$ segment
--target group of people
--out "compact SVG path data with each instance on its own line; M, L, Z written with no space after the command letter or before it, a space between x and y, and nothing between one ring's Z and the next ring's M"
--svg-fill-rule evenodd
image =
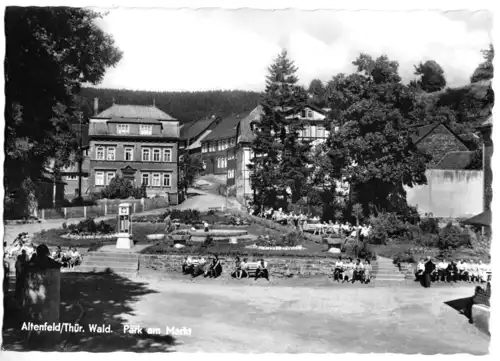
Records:
M372 273L372 267L371 263L369 259L367 259L363 262L358 258L355 263L352 258L347 258L344 261L340 255L334 266L333 279L338 282L349 282L353 283L358 280L361 283L369 283L371 279Z
M62 251L61 247L57 246L55 250L52 253L51 258L60 263L65 267L72 269L76 266L80 265L83 260L81 255L75 247L68 247L67 251Z
M364 224L357 226L353 225L349 222L341 223L337 221L321 222L319 217L292 212L288 213L284 212L282 208L275 210L270 207L261 212L260 216L264 218L269 219L282 224L295 225L299 231L313 229L313 233L318 235L329 234L334 234L339 236L356 238L358 234L361 240L368 238L372 229L372 225Z
M215 278L219 277L222 273L222 267L221 262L218 257L218 255L214 255L213 259L206 260L203 256L199 258L188 256L184 259L182 266L182 270L183 274L190 274L194 278L203 274L204 277Z
M206 260L203 256L198 258L187 256L184 260L182 266L182 273L191 275L194 278L203 274L204 277L215 278L219 277L223 271L221 262L218 257L218 255L214 255L212 259ZM246 257L241 261L239 257L235 258L234 266L231 272L231 277L238 279L249 277L249 263ZM255 279L262 278L269 280L269 273L267 267L267 262L262 259L258 263L255 275Z
M491 281L491 267L483 263L481 260L477 261L471 260L468 262L463 259L456 262L452 261L448 262L445 258L434 262L429 255L426 259L422 258L417 265L417 268L415 274L415 281L421 282L422 286L426 288L430 287L433 282L439 283L444 282L468 282L472 283L479 282L483 283Z

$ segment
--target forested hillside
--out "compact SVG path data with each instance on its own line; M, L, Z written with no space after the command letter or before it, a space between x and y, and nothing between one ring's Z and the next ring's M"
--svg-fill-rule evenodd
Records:
M183 122L191 121L215 114L223 117L235 113L240 113L251 110L256 107L259 101L259 93L255 92L241 91L215 91L193 92L160 92L138 91L119 89L111 89L83 88L79 95L79 99L80 107L84 112L86 116L92 115L93 109L93 98L99 98L99 110L101 111L111 106L114 102L118 104L152 105L154 100L155 105L160 109Z

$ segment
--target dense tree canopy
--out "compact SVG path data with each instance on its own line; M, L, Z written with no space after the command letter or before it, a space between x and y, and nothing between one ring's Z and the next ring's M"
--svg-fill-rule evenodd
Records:
M471 78L471 82L473 83L484 80L492 80L494 73L493 61L494 55L494 49L492 44L490 44L489 48L482 51L484 62L479 65L475 70Z
M326 105L326 88L322 81L318 79L313 79L310 84L308 90L309 95L310 93L311 99L311 103L316 106L321 107L327 106Z
M295 204L306 192L306 186L309 169L309 156L310 145L299 141L299 131L305 126L302 122L292 116L295 112L306 104L308 96L305 89L297 85L298 79L296 75L297 69L294 64L288 57L287 52L283 51L269 68L269 74L266 81L266 88L261 98L261 103L263 110L263 115L256 133L256 138L252 145L255 155L253 161L251 183L257 197L256 202L260 205L275 204L278 197L282 199L285 208L289 199Z
M428 93L435 92L444 89L446 85L446 80L444 75L444 71L440 65L436 61L430 60L423 63L421 63L417 66L415 66L415 75L420 76L420 77L416 82L417 87Z
M111 106L114 102L118 104L149 105L155 104L158 108L182 122L187 122L204 118L208 116L215 115L222 117L228 116L234 114L239 114L254 109L259 102L260 93L247 91L218 91L178 92L158 92L115 89L83 88L79 94L81 99L82 109L87 116L93 115L93 98L99 98L99 110L103 110Z
M404 185L426 184L425 165L428 157L420 152L411 140L408 127L411 122L410 116L413 110L414 94L401 81L398 71L398 62L390 61L385 55L373 60L369 55L361 54L353 63L357 68L357 73L349 75L340 74L334 77L329 85L329 98L333 118L340 126L339 133L332 133L327 142L327 149L331 161L334 165L332 178L339 177L339 170L355 192L355 203L360 202L366 212L372 204L379 210L393 210L407 206L403 186Z
M56 164L63 165L69 158L73 137L70 125L78 119L75 113L74 96L84 83L96 84L101 81L107 68L116 65L123 54L114 46L113 39L96 26L94 21L102 15L91 10L75 8L35 7L7 7L5 15L6 49L5 68L6 119L5 140L5 187L11 191L17 188L26 180L37 181L50 161L55 158Z

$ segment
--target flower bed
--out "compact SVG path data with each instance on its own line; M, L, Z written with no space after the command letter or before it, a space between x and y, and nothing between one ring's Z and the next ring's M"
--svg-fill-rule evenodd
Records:
M76 234L69 233L61 235L62 238L71 239L109 239L118 238L117 234L100 234L96 233L92 234Z
M288 250L305 250L307 249L302 246L301 245L292 247L280 246L269 247L265 246L258 246L255 244L251 245L244 248L250 249L269 250L279 251Z

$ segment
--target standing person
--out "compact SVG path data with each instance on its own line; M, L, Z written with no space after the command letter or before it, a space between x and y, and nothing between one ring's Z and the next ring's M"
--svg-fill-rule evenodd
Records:
M22 307L22 304L25 274L25 270L27 262L27 258L26 251L22 250L21 254L17 258L15 265L16 276L15 289L15 298L17 303Z
M369 259L367 259L365 260L364 271L364 283L368 283L371 281L372 267L371 263Z
M260 277L262 277L269 281L269 275L267 267L267 262L264 261L264 259L261 259L258 267L256 271L255 280L256 280Z
M204 221L204 232L209 232L209 225L207 221Z
M427 259L425 264L425 268L421 283L424 288L428 288L431 287L431 275L434 271L436 268L435 264L432 261L431 257L427 255Z
M415 274L415 281L421 281L421 279L425 271L425 261L422 257L417 265L417 268Z
M165 233L170 234L168 233L172 232L172 223L170 215L168 215L165 219Z

